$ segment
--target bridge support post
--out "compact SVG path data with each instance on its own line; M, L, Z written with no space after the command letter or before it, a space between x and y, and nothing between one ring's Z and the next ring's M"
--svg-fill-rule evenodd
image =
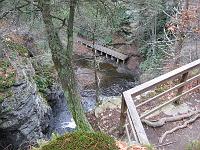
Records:
M103 52L101 51L100 55L103 55Z
M111 58L112 61L114 59L112 55Z
M94 52L95 50L95 56L97 54L97 50L95 48Z
M119 64L119 59L117 57L117 64Z
M106 58L108 58L108 54L106 54Z
M123 64L125 64L125 60L123 60Z

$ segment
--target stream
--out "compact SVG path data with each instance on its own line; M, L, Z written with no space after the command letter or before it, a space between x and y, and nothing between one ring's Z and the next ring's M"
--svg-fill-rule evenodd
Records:
M100 76L99 91L99 99L102 99L106 97L114 96L118 96L122 94L122 92L123 92L135 86L135 77L129 74L123 73L118 72L118 67L115 63L110 60L111 61L101 62L99 64L99 69L97 72L98 76ZM95 84L93 83L94 84L84 86L81 90L82 102L83 105L86 112L91 111L95 109L96 102L95 97ZM84 69L82 68L92 69L91 64L86 60L81 60L83 61L79 61L77 64L79 68ZM94 74L92 74L88 76L88 78L92 78L93 75L94 77Z
M101 60L99 64L99 69L97 73L100 79L99 90L99 99L102 99L101 100L106 98L107 100L112 96L117 96L121 95L122 92L131 88L135 86L136 82L135 81L135 77L129 74L125 73L119 73L118 69L120 68L115 64L116 63L110 60L106 60L101 58L98 59ZM76 66L76 70L77 78L80 81L78 85L80 92L82 100L82 102L85 112L88 112L94 110L96 105L95 91L94 76L93 62L90 60L81 59L75 62ZM52 124L53 124L53 131L62 135L66 132L70 132L71 131L75 128L75 124L69 111L67 107L66 100L65 102L64 97L56 106L55 104L53 109L54 113L54 118L55 118Z

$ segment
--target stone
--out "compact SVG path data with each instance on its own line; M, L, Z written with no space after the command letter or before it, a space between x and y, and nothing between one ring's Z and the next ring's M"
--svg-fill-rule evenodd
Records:
M16 80L12 87L10 87L11 95L3 100L0 104L0 144L5 147L11 144L14 150L20 147L20 149L26 149L26 146L36 143L38 139L45 138L45 135L48 130L52 112L50 106L46 102L46 101L40 94L33 79L34 73L34 69L29 59L22 58L18 55L15 56L17 57L10 60L16 70L17 74L16 76ZM8 53L12 53L13 52L4 45Z

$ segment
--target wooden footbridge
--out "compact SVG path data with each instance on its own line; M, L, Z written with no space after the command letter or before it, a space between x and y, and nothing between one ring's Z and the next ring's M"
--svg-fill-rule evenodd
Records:
M149 141L142 124L142 120L157 111L169 104L175 102L179 102L183 96L185 96L191 93L192 92L200 89L200 59L197 60L181 67L151 80L135 87L129 90L124 92L123 95L121 107L120 126L121 131L120 129L121 134L123 134L125 129L129 142L136 142L142 144L149 144ZM168 84L169 82L174 83L172 86L157 95L135 105L136 96L148 91L159 86L167 82ZM146 104L152 104L157 105L159 106L154 106L150 107L153 109L143 112L141 112L142 111L141 107L145 105ZM173 97L169 98L165 95L170 93L172 92L173 93ZM183 88L190 84L190 87L192 82L192 87L188 88ZM136 110L140 107L140 112ZM154 100L154 103L150 103L153 102Z
M77 41L81 44L89 48L90 48L95 51L95 54L100 53L100 55L105 55L107 59L109 56L111 59L112 60L116 60L116 61L118 64L121 60L124 64L127 59L128 59L128 55L123 54L119 52L117 52L113 47L112 49L101 45L95 43L94 45L93 43L86 40L85 40L78 38L77 37Z

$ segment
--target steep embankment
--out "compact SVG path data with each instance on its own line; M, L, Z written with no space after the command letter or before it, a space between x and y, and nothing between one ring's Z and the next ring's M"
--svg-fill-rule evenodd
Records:
M46 103L45 99L39 94L34 79L35 71L29 59L22 57L28 54L25 47L20 46L9 41L0 41L1 50L0 73L0 93L1 97L0 104L0 138L1 146L4 147L11 145L10 147L16 147L28 145L32 142L36 142L36 139L44 138L49 125L50 118L51 114L51 109Z
M0 22L0 31L1 35L0 40L0 108L0 150L6 147L10 149L16 149L19 147L26 150L29 145L34 145L38 139L49 137L52 131L55 131L62 134L67 131L73 130L76 127L68 110L65 98L52 62L51 55L38 48L36 46L33 38L23 30L17 29L7 24L4 27Z

